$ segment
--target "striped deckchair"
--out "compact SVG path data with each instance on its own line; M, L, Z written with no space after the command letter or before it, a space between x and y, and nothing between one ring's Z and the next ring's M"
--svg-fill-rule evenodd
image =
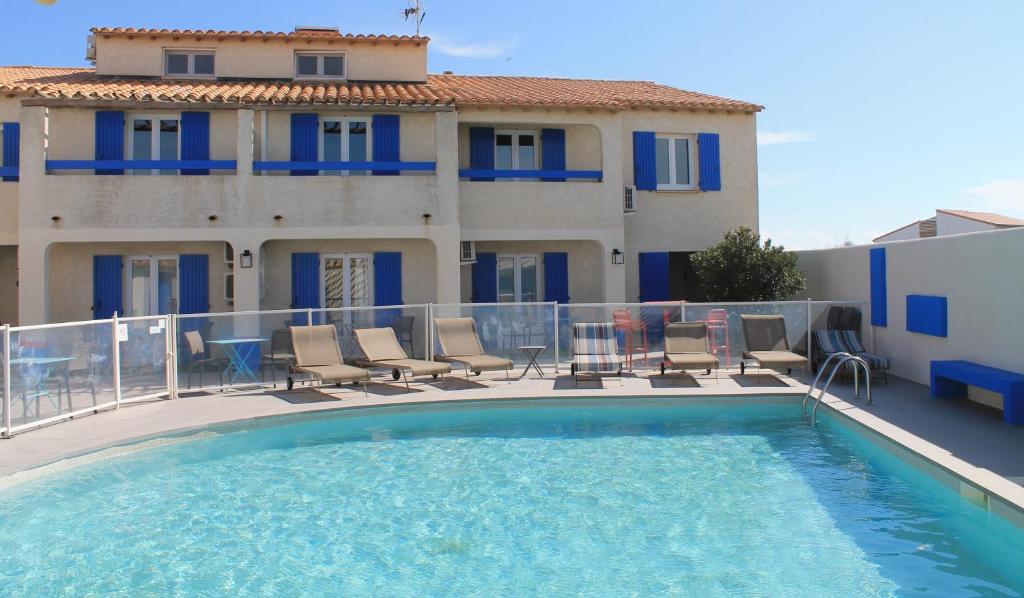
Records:
M818 330L813 333L816 347L815 352L815 361L819 366L825 362L830 355L845 352L864 359L871 371L880 373L882 378L887 381L887 372L891 366L891 362L889 358L879 356L866 351L853 330ZM846 364L843 371L844 375L850 371L850 365Z
M574 323L573 328L573 341L574 355L571 372L577 385L582 374L617 376L622 384L622 361L618 353L615 331L612 323Z

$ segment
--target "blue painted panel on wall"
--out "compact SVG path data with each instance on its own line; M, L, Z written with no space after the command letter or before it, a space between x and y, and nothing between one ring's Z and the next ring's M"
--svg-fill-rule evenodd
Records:
M947 298L939 296L913 295L906 295L906 331L941 337L947 337L948 333L947 310Z
M886 268L886 251L884 247L870 249L870 290L871 324L875 326L887 326L887 303Z

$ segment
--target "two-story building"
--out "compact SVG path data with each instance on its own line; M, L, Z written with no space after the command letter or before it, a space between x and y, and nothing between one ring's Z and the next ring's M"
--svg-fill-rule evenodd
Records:
M695 298L687 255L717 241L725 230L758 224L755 117L761 106L645 82L427 74L427 37L343 34L331 29L301 28L288 33L94 28L87 53L95 68L0 67L0 120L3 134L0 197L0 320L24 324L128 315L313 307L503 301L619 302Z

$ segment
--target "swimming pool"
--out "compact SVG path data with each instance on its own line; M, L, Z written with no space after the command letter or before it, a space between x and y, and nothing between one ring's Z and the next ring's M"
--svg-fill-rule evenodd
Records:
M1024 585L1024 531L960 498L957 493L874 444L852 428L820 412L817 428L801 421L799 402L740 399L694 400L673 399L488 402L353 411L343 415L230 430L222 427L195 439L96 462L0 492L0 587L5 594L336 594L357 595L574 594L813 595L1016 594Z

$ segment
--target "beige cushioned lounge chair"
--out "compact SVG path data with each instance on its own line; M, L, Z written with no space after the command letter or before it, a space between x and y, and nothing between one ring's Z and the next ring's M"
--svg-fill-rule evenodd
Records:
M315 325L290 327L291 340L295 361L290 367L290 372L300 372L310 374L320 381L321 386L325 381L338 382L362 382L365 394L366 384L370 379L369 372L364 369L345 364L340 349L335 325ZM287 387L290 391L294 385L294 379L290 374L287 379Z
M676 370L703 369L710 375L712 369L717 370L720 366L719 361L715 356L708 352L708 338L707 325L703 322L677 322L668 324L665 329L665 358L661 365L661 375L665 374L666 367Z
M505 370L507 379L511 381L508 372L514 367L511 359L485 354L476 329L474 319L469 317L459 317L457 318L434 318L442 354L435 357L439 360L462 364L466 371L467 379L470 371L479 374L483 371Z
M408 389L407 373L415 377L429 375L436 378L440 375L451 373L451 368L450 364L416 359L410 359L399 343L393 328L367 328L354 330L357 341L366 358L359 362L365 366L392 368L392 374L394 381L403 378Z
M749 359L755 361L759 367L768 369L779 370L785 369L787 374L791 373L793 368L806 366L808 361L805 357L792 352L787 338L784 317L780 315L741 315L744 336L746 348L743 354L743 360ZM741 360L741 374L745 372L745 362Z

